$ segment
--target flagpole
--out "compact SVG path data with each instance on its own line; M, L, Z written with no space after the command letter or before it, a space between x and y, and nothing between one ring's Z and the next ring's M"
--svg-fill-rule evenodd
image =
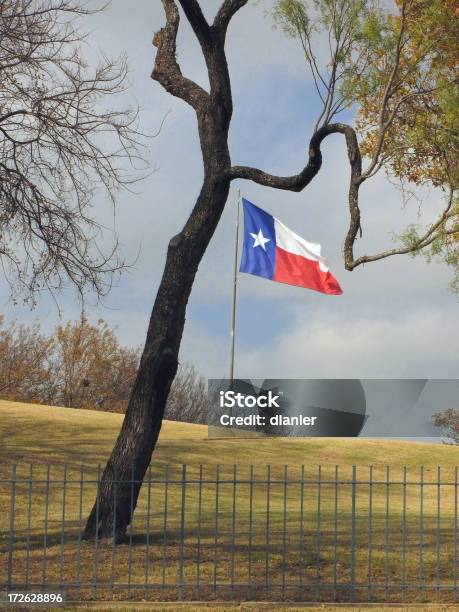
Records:
M233 280L232 305L231 336L230 374L229 378L232 384L234 380L235 343L236 323L237 292L238 255L239 243L240 206L240 190L237 191L237 204L236 227L234 257Z

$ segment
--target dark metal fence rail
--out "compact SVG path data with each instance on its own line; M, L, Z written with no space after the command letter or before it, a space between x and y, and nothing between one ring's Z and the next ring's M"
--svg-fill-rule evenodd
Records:
M64 590L69 599L236 600L335 601L425 601L458 602L458 467L398 469L378 466L365 468L262 466L157 466L146 475L133 522L123 543L115 544L114 539L84 541L81 536L85 521L100 484L101 470L80 467L32 465L12 465L10 473L0 470L0 498L2 518L0 553L0 590ZM117 487L133 487L134 480L117 482Z

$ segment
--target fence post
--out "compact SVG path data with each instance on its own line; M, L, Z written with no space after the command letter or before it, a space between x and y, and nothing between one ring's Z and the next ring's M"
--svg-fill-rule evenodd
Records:
M101 466L99 463L97 467L96 494L96 528L95 532L94 553L93 580L93 596L95 600L97 593L98 569L98 560L99 538L99 523L100 501L99 497L101 482Z
M83 497L84 470L84 466L80 465L79 495L79 509L78 532L78 539L77 560L77 564L76 579L78 591L78 598L82 597L81 596L81 551L82 537Z
M288 490L288 466L284 465L283 492L283 526L282 549L282 600L286 599L285 598L286 576L286 563L287 541L287 524Z
M320 564L321 556L320 558L321 548L321 481L322 467L321 465L318 466L317 491L317 515L316 538L316 575L315 592L316 600L318 600L321 593L320 586Z
M384 548L385 546L384 563L384 593L386 600L388 596L389 574L389 549L390 513L390 467L388 464L386 467L386 484L385 488L386 492L385 519L385 541Z
M130 491L130 513L129 536L128 568L128 598L130 598L131 593L132 571L132 553L133 531L134 509L134 501L135 473L135 467L133 462L131 468Z
M66 499L67 477L68 466L65 463L64 467L63 476L62 505L61 529L60 546L60 577L59 588L62 589L64 582L64 573L65 557L64 553L65 541L65 526L66 504Z
M402 596L404 602L406 599L406 562L407 550L406 552L407 544L406 538L407 534L407 466L404 466L403 471L403 499L402 532L402 540L403 544L402 553L402 574L401 578L402 582Z
M168 512L168 500L169 478L169 464L167 464L165 468L164 493L163 523L163 554L162 571L162 575L161 592L163 593L166 586L166 576L167 554L168 551L167 544Z
M333 546L334 550L333 561L333 601L336 602L337 600L337 558L338 536L338 486L339 466L335 464L334 489L334 541Z
M8 541L8 558L7 581L7 588L9 591L12 587L13 557L14 539L14 522L15 504L16 482L16 465L12 464L11 485L10 512L9 536Z
M420 592L424 598L424 557L423 553L424 539L424 501L423 497L424 493L424 466L421 466L420 471L420 480L419 484L420 488L420 510L419 539L419 574Z
M202 516L202 499L203 477L203 466L202 463L199 467L199 473L198 496L198 521L197 544L197 552L196 575L196 591L197 599L201 598L200 597L200 574L201 552L201 538Z
M180 531L179 563L179 600L183 600L184 572L184 549L185 527L185 513L186 491L186 465L182 465L181 498L181 508Z
M300 501L300 562L300 583L301 593L303 596L303 587L305 575L304 558L304 536L305 538L304 529L304 463L301 467Z
M356 467L355 464L352 468L352 496L351 505L352 503L351 512L351 573L350 577L351 581L351 587L350 591L351 601L354 601L355 597L355 573L356 551Z
M373 467L371 464L369 467L369 486L368 497L369 495L368 504L368 601L371 601L372 597L372 576L373 572L372 563L372 545L373 523Z
M235 543L236 533L235 535L236 527L236 502L237 466L235 463L233 466L233 477L232 500L232 525L231 548L231 595L234 599L234 591L235 569Z
M441 467L437 465L437 514L436 537L436 583L437 597L440 593L440 554L441 522L441 507L440 503L441 499Z
M254 481L253 463L250 467L249 484L249 516L248 539L248 544L249 548L248 553L248 598L250 599L252 595L252 540L253 518L253 487Z
M151 473L152 469L150 464L148 471L148 478L147 501L147 506L146 529L146 537L145 560L145 570L144 581L145 579L144 597L146 600L148 592L149 572L149 558L150 536L150 526L151 504Z
M27 508L27 534L26 549L25 572L25 576L24 585L25 589L28 589L29 583L29 574L30 552L30 548L32 516L32 501L33 479L33 464L30 464L29 469L29 480Z
M455 469L454 492L454 602L458 601L457 600L457 583L458 561L458 508L458 468L456 465Z
M215 596L217 595L217 585L218 571L217 567L218 547L218 537L219 539L218 530L219 526L218 522L219 516L219 497L220 475L220 466L221 465L217 464L216 469L215 492L215 516L214 539L214 556L213 563L214 567L213 576L213 588Z
M266 498L266 518L265 541L265 590L267 594L269 590L268 578L269 580L269 540L270 518L270 496L271 474L271 465L267 465L267 479L266 483L267 487Z
M47 558L48 536L48 525L49 503L50 474L50 465L48 462L47 467L46 475L45 494L45 506L44 527L43 550L43 556L42 579L42 587L44 591L46 587Z

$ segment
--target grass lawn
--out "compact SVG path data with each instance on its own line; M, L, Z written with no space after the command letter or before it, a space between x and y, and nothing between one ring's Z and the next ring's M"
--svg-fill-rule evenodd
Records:
M355 602L370 597L377 601L453 601L453 593L441 587L454 584L453 565L458 563L455 480L459 454L456 448L422 443L352 439L207 439L207 427L165 421L147 482L143 487L128 542L117 547L108 542L82 542L79 533L95 496L97 465L106 461L122 421L122 415L0 401L0 510L2 514L0 575L6 575L6 536L10 518L9 502L11 465L17 463L18 484L15 489L14 551L12 573L17 585L26 580L37 585L82 582L82 589L66 589L73 599L173 599L176 595L175 586L183 566L184 599L232 598L283 599L302 597L325 601L349 601L349 582L361 584L354 592ZM187 464L187 488L182 497L182 464ZM415 586L401 591L398 587L402 581ZM357 484L352 485L352 466L356 466ZM180 546L180 528L184 528L184 546ZM439 465L442 484L436 486ZM232 589L228 586L230 576L237 586ZM424 486L419 486L422 465ZM144 589L144 582L157 587ZM30 463L34 464L31 485Z
M221 464L260 465L284 463L295 465L307 464L314 467L320 464L356 465L361 466L389 464L397 468L404 465L411 469L423 465L428 469L434 469L438 465L449 466L457 464L458 450L449 446L410 442L384 441L357 439L298 439L287 438L247 440L239 439L208 440L206 426L165 421L154 457L154 464L201 464L210 465ZM0 400L0 457L3 461L65 463L69 465L87 465L104 464L111 450L122 422L122 415L101 412L26 404Z

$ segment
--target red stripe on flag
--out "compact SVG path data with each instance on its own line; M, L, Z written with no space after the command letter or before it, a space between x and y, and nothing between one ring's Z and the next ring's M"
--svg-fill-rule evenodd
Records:
M329 271L325 271L321 270L318 261L311 260L299 255L293 254L279 247L276 247L274 272L272 280L283 283L307 288L327 294L336 295L342 294L342 290L338 282Z

